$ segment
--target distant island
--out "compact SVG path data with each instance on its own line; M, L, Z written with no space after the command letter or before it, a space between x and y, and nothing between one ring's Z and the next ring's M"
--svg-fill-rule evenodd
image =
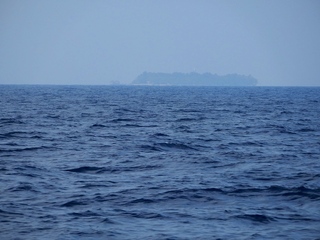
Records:
M250 76L235 74L230 74L221 76L216 74L206 73L201 74L196 72L186 73L181 73L177 72L173 73L160 73L144 72L135 79L132 83L134 85L152 85L175 86L257 86L257 81L254 77Z

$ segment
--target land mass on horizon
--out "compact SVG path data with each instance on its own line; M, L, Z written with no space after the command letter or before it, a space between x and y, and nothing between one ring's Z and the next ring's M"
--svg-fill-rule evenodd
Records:
M137 77L132 83L134 85L153 85L176 86L256 86L258 81L250 75L249 76L236 74L230 74L221 76L216 74L206 73L201 74L196 72L186 73L174 72L176 73L162 73L144 72Z

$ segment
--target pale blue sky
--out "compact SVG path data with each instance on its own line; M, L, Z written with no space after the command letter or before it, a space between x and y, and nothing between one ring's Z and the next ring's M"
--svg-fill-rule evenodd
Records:
M27 0L0 0L0 83L27 84L108 84L113 81L129 84L136 76L145 71L154 72L210 72L222 75L232 73L252 75L258 79L260 85L279 86L320 86L320 0L252 0L232 1L196 0L192 1L182 0L135 1L79 0Z

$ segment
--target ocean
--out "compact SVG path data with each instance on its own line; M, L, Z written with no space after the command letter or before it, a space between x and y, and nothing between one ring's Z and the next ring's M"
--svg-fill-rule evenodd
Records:
M0 85L0 239L215 239L320 239L320 87L194 87L126 86L52 86L30 85Z

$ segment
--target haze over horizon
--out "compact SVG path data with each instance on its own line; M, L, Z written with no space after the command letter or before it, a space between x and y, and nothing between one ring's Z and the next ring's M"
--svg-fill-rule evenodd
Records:
M125 84L130 83L142 72L197 72L202 73L208 72L220 75L232 74L251 75L258 79L260 86L320 86L320 1L312 0L257 1L253 0L235 1L181 1L148 1L144 0L130 1L93 1L71 0L44 1L38 0L23 1L13 0L1 0L0 5L0 84L89 84L98 85L119 82Z

